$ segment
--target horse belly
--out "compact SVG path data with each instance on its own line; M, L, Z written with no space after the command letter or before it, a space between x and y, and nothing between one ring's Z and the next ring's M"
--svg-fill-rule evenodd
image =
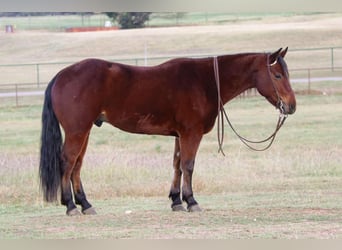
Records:
M118 128L124 131L132 133L144 134L159 135L176 135L175 129L173 127L170 121L164 121L155 115L150 113L151 114L140 114L136 113L136 114L122 116L120 119L115 119L115 121L109 121L113 126Z

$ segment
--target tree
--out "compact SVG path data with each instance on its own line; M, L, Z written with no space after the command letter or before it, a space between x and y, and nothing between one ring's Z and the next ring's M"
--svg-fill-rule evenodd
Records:
M145 22L149 20L149 15L150 17L151 12L106 12L106 15L114 21L112 22L117 22L123 30L124 29L141 28L145 26Z

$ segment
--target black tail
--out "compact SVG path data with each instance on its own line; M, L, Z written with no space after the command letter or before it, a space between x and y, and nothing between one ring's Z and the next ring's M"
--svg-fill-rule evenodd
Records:
M45 201L52 202L57 200L57 194L60 187L61 179L61 168L62 162L61 157L62 137L61 132L58 121L56 117L52 106L51 95L51 90L55 81L55 77L48 85L45 93L45 97L43 109L42 114L42 126L41 139L40 162L39 171L41 188L42 188Z

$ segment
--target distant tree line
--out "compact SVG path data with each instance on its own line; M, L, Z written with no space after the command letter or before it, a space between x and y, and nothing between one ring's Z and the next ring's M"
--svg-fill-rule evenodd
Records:
M105 13L114 23L118 23L120 27L120 28L124 29L141 28L145 26L145 22L148 21L150 16L151 12L105 12Z

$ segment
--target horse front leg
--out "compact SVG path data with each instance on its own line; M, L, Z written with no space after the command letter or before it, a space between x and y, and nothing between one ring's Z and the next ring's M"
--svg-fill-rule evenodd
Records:
M177 136L175 139L174 155L173 160L174 175L170 191L169 197L172 201L172 206L171 204L172 211L186 211L182 204L182 201L180 196L180 192L182 172L180 168L180 161L181 157L180 150L179 139Z
M181 168L183 174L182 197L183 201L187 202L187 208L189 212L197 212L201 210L197 202L194 197L192 187L192 177L194 169L195 158L200 142L202 138L202 135L189 135L180 137L180 150L181 158L180 162Z

